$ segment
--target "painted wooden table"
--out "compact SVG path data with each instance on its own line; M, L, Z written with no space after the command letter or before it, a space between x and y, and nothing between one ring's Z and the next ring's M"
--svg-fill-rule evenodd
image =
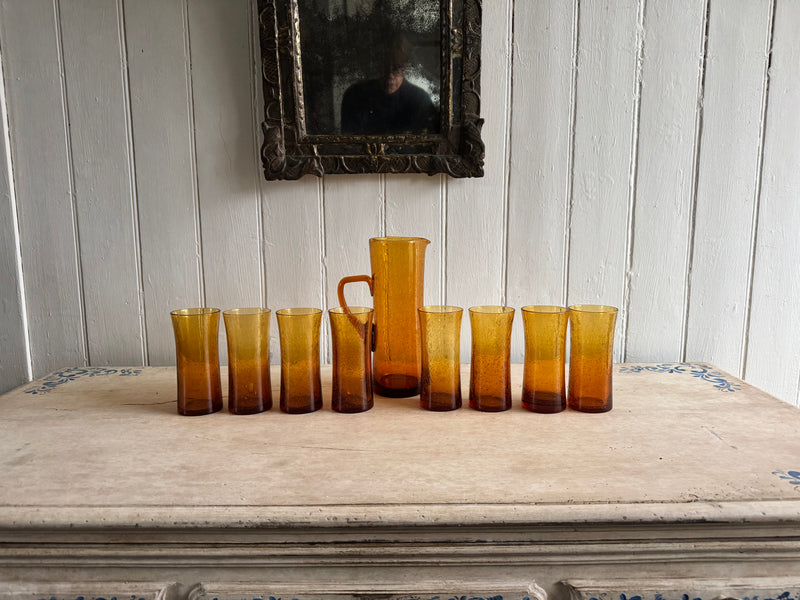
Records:
M0 598L215 598L324 600L451 599L541 600L546 597L607 600L736 597L798 599L800 592L800 411L703 363L615 366L613 411L603 414L533 414L520 408L521 366L513 367L514 409L500 414L479 413L467 408L445 414L420 411L417 399L377 399L373 410L355 416L329 411L330 371L324 369L325 409L308 415L286 415L274 410L250 417L223 412L197 418L176 415L174 368L65 369L0 397L2 432L0 439Z

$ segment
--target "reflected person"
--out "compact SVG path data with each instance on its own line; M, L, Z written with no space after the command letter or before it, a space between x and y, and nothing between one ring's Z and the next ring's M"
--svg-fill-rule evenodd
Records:
M438 131L437 121L438 115L429 95L426 91L405 79L405 73L409 60L407 45L402 41L394 41L384 52L380 78L363 80L349 86L343 96L341 108L341 128L343 134L371 135L413 133L417 134Z

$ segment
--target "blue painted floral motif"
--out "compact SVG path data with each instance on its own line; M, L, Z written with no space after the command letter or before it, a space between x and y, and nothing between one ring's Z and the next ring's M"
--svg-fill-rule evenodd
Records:
M142 371L142 369L125 368L115 369L96 367L86 367L82 368L69 368L54 372L48 375L39 382L37 386L25 390L25 393L34 394L46 394L59 386L78 379L86 377L106 376L110 375L127 376L138 376Z
M648 592L644 594L634 595L628 595L624 593L608 592L593 595L589 595L589 600L622 600L705 600L696 593L689 594L674 591L665 593L653 592ZM768 592L763 597L758 595L748 596L742 596L740 600L800 600L800 594L788 591L785 591L779 594L775 594Z
M781 479L788 481L789 485L799 486L796 491L800 492L800 471L791 470L789 471L778 470L773 472L773 475L777 475Z
M423 596L412 595L407 597L403 596L409 600L442 600L446 598L449 600L503 600L503 596L499 595L488 597L478 597L459 595L461 596L442 596L438 595L434 596L422 595ZM296 596L279 597L271 596L259 596L251 599L254 600L279 600L299 600ZM213 597L212 600L221 600L217 597ZM525 600L531 600L527 596L522 599Z
M105 596L99 596L91 595L89 596L78 596L73 598L72 596L50 596L48 600L118 600L118 597L113 595ZM132 596L124 596L125 600L148 600L144 597L140 596ZM45 600L44 598L41 600Z
M619 373L635 373L648 372L663 373L686 374L696 377L713 384L714 387L724 392L733 392L741 390L742 386L740 382L729 380L726 375L718 371L710 369L708 365L697 363L665 363L653 365L623 365L620 369Z

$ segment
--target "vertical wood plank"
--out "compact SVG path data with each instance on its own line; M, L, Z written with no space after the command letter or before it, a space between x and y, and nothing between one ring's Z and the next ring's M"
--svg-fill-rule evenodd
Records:
M362 274L371 275L369 248L369 238L383 235L384 200L381 177L377 175L361 175L357 176L331 175L323 179L324 199L325 239L324 244L327 281L326 308L338 306L337 285L343 276ZM367 284L354 284L347 287L347 301L349 305L373 306Z
M800 236L800 170L800 138L797 134L800 128L800 39L796 34L800 28L800 3L779 0L776 5L771 65L769 71L769 89L760 198L747 357L745 375L748 381L780 398L796 405L800 405L800 318L797 309L797 301L800 296Z
M255 131L252 122L250 31L248 0L201 0L190 3L189 20L191 42L192 80L196 129L198 184L201 211L206 297L210 304L228 308L247 305L259 306L263 302L259 240L260 234L260 214L257 182L260 175L253 157Z
M485 145L485 174L483 178L451 179L447 180L446 303L465 308L465 328L469 328L467 309L475 305L505 303L506 230L507 216L507 160L509 128L508 109L510 97L509 79L510 57L511 0L499 0L483 4L482 24L481 83L481 117L485 119L482 135ZM462 335L461 362L468 362L470 355L470 335Z
M297 181L265 181L261 169L260 148L263 138L258 134L253 151L253 162L257 168L256 185L261 195L263 242L263 268L266 280L266 304L273 312L270 330L270 351L272 364L280 364L279 334L274 313L283 308L307 306L321 308L325 307L324 220L322 197L322 180L314 177L305 177ZM264 116L264 106L257 11L253 5L251 12L250 50L251 54L252 122L254 131L260 131ZM326 337L320 342L324 349Z
M443 252L443 188L445 184L443 175L431 177L422 174L390 175L385 176L386 186L386 236L408 236L425 238L431 241L426 250L425 279L424 304L440 304L442 300L441 279Z
M69 149L63 87L59 28L52 0L34 0L23 2L4 0L0 4L0 36L2 40L8 114L22 261L25 280L32 367L34 378L65 365L84 365L86 361L85 335L71 183Z
M332 175L324 177L324 257L327 289L325 309L338 306L337 287L339 280L344 276L362 274L372 275L368 238L384 235L385 200L382 178L377 175L362 175L356 176ZM346 298L348 305L373 306L373 299L366 284L347 285ZM326 336L323 340L323 358L329 363L332 359L328 330L328 318L323 320Z
M647 0L644 18L645 36L643 56L641 106L637 161L636 197L626 352L625 359L632 362L647 361L678 361L682 359L684 314L687 272L690 249L688 243L693 206L696 126L705 30L706 0Z
M11 156L10 152L8 122L5 98L6 92L5 88L2 50L4 41L0 37L0 394L20 385L28 380L28 353L24 323L21 271L18 267L19 257L19 242L17 232L17 219Z
M138 272L137 227L135 220L129 129L127 84L124 67L119 6L106 0L82 0L61 3L61 22L75 192L78 220L89 360L94 365L142 365L144 358L140 277Z
M325 308L324 286L324 265L321 259L323 244L321 205L321 181L314 177L305 177L297 181L277 181L263 182L262 191L265 265L267 282L267 304L273 313L282 308L307 307ZM280 364L280 353L277 323L273 316L270 330L271 344L271 363Z
M138 0L124 2L128 54L132 120L138 196L142 263L149 362L154 365L175 363L174 344L169 312L177 308L203 305L202 272L202 246L198 224L193 109L191 98L185 0Z
M189 3L189 21L195 125L196 131L198 186L206 300L207 304L224 309L247 306L260 306L264 303L260 248L261 226L256 164L252 159L255 131L252 118L249 0L200 0ZM221 362L227 362L226 336L221 325L219 345Z
M565 234L571 155L573 100L573 50L575 6L573 2L556 2L538 0L530 2L515 2L514 35L512 117L509 188L507 304L518 308L531 304L562 304L567 242ZM512 361L521 362L524 357L524 337L520 319L512 334Z
M619 360L624 352L621 333L624 329L629 200L631 191L632 145L635 117L638 3L634 0L618 1L580 2L573 175L570 240L568 299L570 304L596 303L613 305L620 309L616 327L615 360Z
M685 359L708 361L729 372L741 375L745 328L754 208L759 157L767 41L769 33L770 0L732 0L710 3L708 45L697 188L695 229Z

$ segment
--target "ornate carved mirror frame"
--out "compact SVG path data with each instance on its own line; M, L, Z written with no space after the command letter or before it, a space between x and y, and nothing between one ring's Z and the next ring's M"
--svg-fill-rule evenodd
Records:
M453 177L479 177L483 175L484 144L481 139L480 96L481 0L426 0L434 10L437 2L440 8L432 38L426 51L430 57L439 51L440 82L433 81L436 100L431 126L420 130L382 133L344 133L341 119L323 128L313 123L317 110L310 111L310 103L326 97L332 116L341 104L341 84L312 88L313 70L321 57L336 56L340 47L320 47L320 39L333 39L340 34L352 46L352 31L331 31L323 36L309 34L311 24L301 22L308 3L346 6L354 0L258 0L259 23L265 112L262 126L264 137L261 153L266 180L297 179L305 175L373 173L445 173ZM380 5L388 0L356 0L355 4ZM359 59L374 50L370 48L354 49ZM331 20L331 26L345 21L338 12L337 20ZM414 1L397 4L414 6Z

